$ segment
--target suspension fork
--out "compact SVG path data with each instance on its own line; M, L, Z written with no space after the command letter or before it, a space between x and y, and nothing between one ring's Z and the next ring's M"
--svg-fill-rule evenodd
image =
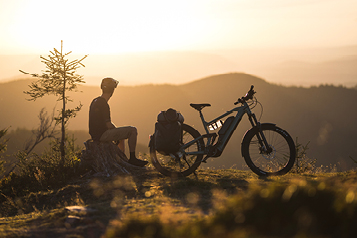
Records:
M271 148L267 141L265 136L262 132L261 124L256 118L255 114L253 113L252 113L248 115L250 123L251 123L252 127L257 127L259 131L256 135L258 139L258 141L261 147L261 153L265 152L266 153L270 153L272 149Z

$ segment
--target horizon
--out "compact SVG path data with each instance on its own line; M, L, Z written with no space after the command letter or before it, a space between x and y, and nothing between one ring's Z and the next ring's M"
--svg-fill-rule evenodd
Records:
M227 72L229 73L214 74L208 75L188 81L175 83L171 82L153 83L147 83L128 85L130 84L121 84L119 81L119 86L121 87L134 88L138 87L155 86L178 86L178 87L193 83L197 81L208 79L214 77L228 75L233 74L242 75L246 75L254 77L264 81L269 84L279 86L290 88L303 88L307 89L324 86L331 86L337 88L342 87L348 89L353 89L357 88L357 83L353 85L346 85L335 83L324 83L305 85L290 84L290 85L272 82L264 78L257 75L243 72ZM14 82L31 80L35 80L37 79L31 76L25 75L23 77L10 79L6 80L0 80L0 85ZM100 88L96 82L93 82L93 78L91 78L91 81L87 82L85 77L84 79L84 83L77 85L80 87L84 86L85 87L91 87L96 88L96 87ZM94 79L99 82L103 79L101 78Z
M149 2L141 0L125 1L104 0L100 4L78 0L73 1L65 0L55 6L52 2L41 0L26 1L22 0L6 1L0 0L0 30L2 34L0 41L0 82L19 77L19 69L34 73L40 73L44 68L39 59L40 54L46 56L54 48L59 49L62 39L64 52L73 51L72 55L90 55L84 62L86 68L77 71L95 83L95 78L102 78L110 75L119 79L125 85L133 85L170 83L174 84L187 82L215 74L242 72L258 76L274 83L303 86L323 83L323 75L316 73L312 65L309 69L301 68L307 72L299 77L286 74L297 66L291 63L288 69L283 64L295 61L311 64L319 64L329 61L339 60L342 56L357 55L357 19L356 14L357 2L350 0L273 0L268 2L263 0L217 0L209 1L199 0L191 1L187 0L175 1L154 0ZM324 83L351 85L357 84L355 70L336 67ZM111 57L118 56L122 58L106 63L102 60L94 60L102 55ZM344 76L344 71L352 71L353 75ZM15 58L19 55L25 55L23 59Z
M96 86L102 78L110 76L119 80L122 85L130 86L150 84L179 84L186 83L213 75L232 73L244 73L254 75L272 83L281 84L287 86L301 86L306 87L324 84L342 85L348 87L353 87L357 85L357 69L354 65L357 61L357 45L353 45L327 48L323 47L315 48L301 48L245 49L220 50L200 51L164 51L142 52L119 54L97 54L89 55L83 62L86 67L78 69L78 74L83 75L87 84ZM20 69L30 73L39 73L45 69L39 54L9 55L0 55L0 64L6 67L0 68L0 82L6 82L27 77L19 72ZM83 55L72 53L68 56L71 59L84 57ZM341 69L341 62L347 66ZM343 61L347 59L347 64Z

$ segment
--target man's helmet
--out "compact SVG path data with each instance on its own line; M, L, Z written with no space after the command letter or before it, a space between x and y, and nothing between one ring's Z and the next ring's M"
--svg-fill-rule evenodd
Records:
M116 80L112 78L108 77L103 79L102 80L101 85L101 89L115 89L117 86L119 82Z

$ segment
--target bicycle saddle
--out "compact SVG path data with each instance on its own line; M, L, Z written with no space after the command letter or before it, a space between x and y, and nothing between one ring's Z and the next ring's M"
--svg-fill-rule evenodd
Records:
M201 111L204 107L208 106L208 107L212 105L206 103L202 104L195 104L191 103L190 106L199 111Z

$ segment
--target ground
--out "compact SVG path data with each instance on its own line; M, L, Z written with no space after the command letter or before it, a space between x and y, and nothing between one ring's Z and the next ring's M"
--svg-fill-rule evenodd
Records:
M356 172L309 174L295 174L291 173L280 177L261 178L249 171L231 170L198 170L196 174L183 179L173 179L165 177L153 169L146 173L136 176L96 177L92 176L79 178L64 187L30 194L22 198L8 199L7 206L12 203L12 209L10 213L0 219L0 234L5 237L98 237L105 236L110 237L117 236L115 232L129 221L144 218L151 218L163 224L175 224L175 227L189 223L194 224L212 219L217 219L224 209L230 206L229 202L233 197L239 200L249 197L255 201L254 192L256 192L262 204L266 201L273 198L273 192L279 193L279 188L283 188L282 193L279 198L280 203L286 199L290 200L294 193L298 194L299 188L304 188L307 193L317 197L320 191L329 189L335 194L341 194L343 202L349 204L356 203L357 179ZM249 213L252 209L245 208L236 217L236 223L249 222ZM244 214L243 221L238 220Z

